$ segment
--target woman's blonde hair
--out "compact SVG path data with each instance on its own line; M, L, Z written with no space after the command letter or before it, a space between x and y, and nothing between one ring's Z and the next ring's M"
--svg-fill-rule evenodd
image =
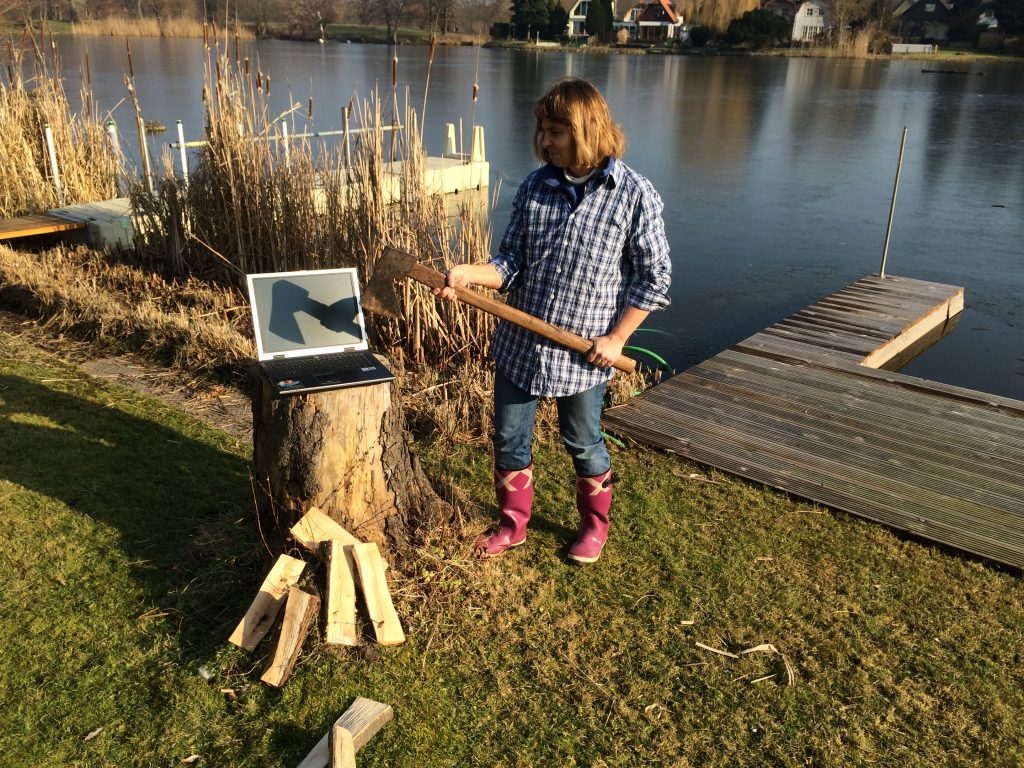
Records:
M567 125L574 139L575 157L570 167L598 167L607 156L621 157L625 149L625 138L621 127L613 120L606 101L594 85L580 78L565 77L556 81L544 96L539 99L534 108L534 112L537 122L534 139L534 150L537 157L547 163L549 159L541 146L542 120L548 120Z

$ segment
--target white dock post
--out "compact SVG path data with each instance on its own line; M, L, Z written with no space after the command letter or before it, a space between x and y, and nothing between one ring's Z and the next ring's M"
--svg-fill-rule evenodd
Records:
M112 120L106 121L106 129L111 145L112 151L116 164L119 164L120 158L119 138L116 123ZM116 194L120 195L120 174L115 170L114 184Z
M474 128L471 151L470 162L475 163L480 163L485 162L486 158L484 131L484 127L479 125Z
M116 123L112 120L107 120L106 127L111 144L112 149L116 157L120 155L119 141Z
M350 127L349 124L349 109L343 106L342 111L343 137L343 143L344 163L346 168L351 167Z
M183 181L187 184L189 175L187 161L187 157L185 145L183 126L182 122L179 118L176 122L181 165Z
M64 193L62 187L56 155L52 130L48 124L44 126L44 134L48 152L52 178L56 193L58 205L64 206Z
M457 154L455 134L455 127L453 123L446 123L446 142L443 154L444 156L453 157Z
M286 165L288 163L290 158L289 137L288 125L286 119L282 119L281 123L282 129L282 137L285 161Z

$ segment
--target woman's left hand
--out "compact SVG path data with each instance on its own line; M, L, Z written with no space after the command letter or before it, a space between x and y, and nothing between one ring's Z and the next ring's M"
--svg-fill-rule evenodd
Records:
M611 367L622 354L623 342L612 336L600 336L594 338L592 341L593 346L586 356L587 361L601 368L606 368Z

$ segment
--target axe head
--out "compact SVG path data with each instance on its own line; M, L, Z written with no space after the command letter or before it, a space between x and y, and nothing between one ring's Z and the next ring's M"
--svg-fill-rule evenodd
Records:
M396 281L407 277L416 260L413 255L387 246L375 266L374 271L362 293L362 306L371 312L395 318L401 317L401 308L395 285Z

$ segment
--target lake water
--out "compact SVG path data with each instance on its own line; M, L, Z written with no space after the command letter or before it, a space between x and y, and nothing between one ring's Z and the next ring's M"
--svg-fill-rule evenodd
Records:
M633 341L659 353L680 370L879 268L902 129L908 133L886 273L965 286L966 309L955 331L904 368L905 373L1024 400L1024 66L1000 62L923 64L930 67L969 71L966 75L924 73L920 62L728 57L612 56L549 51L528 51L438 48L431 76L424 139L433 155L442 150L445 122L463 120L467 143L472 120L485 127L493 190L501 182L494 223L496 241L504 228L517 184L536 164L531 152L532 104L554 78L568 74L589 78L603 91L628 137L626 162L650 178L663 197L674 268L671 309L652 315L645 327L665 333L640 333ZM267 41L242 43L241 52L272 77L271 100L276 110L314 98L313 129L339 129L341 109L354 93L391 92L391 53L384 46ZM143 116L165 123L170 131L152 142L173 141L174 120L183 119L188 139L201 138L203 119L201 99L204 53L199 40L134 40L131 45ZM126 147L135 139L123 79L128 61L123 40L64 38L60 43L69 90L74 90L88 50L95 94L103 109L113 109ZM428 55L426 47L398 48L400 93L418 107L422 103ZM476 72L480 86L478 103L471 104Z

